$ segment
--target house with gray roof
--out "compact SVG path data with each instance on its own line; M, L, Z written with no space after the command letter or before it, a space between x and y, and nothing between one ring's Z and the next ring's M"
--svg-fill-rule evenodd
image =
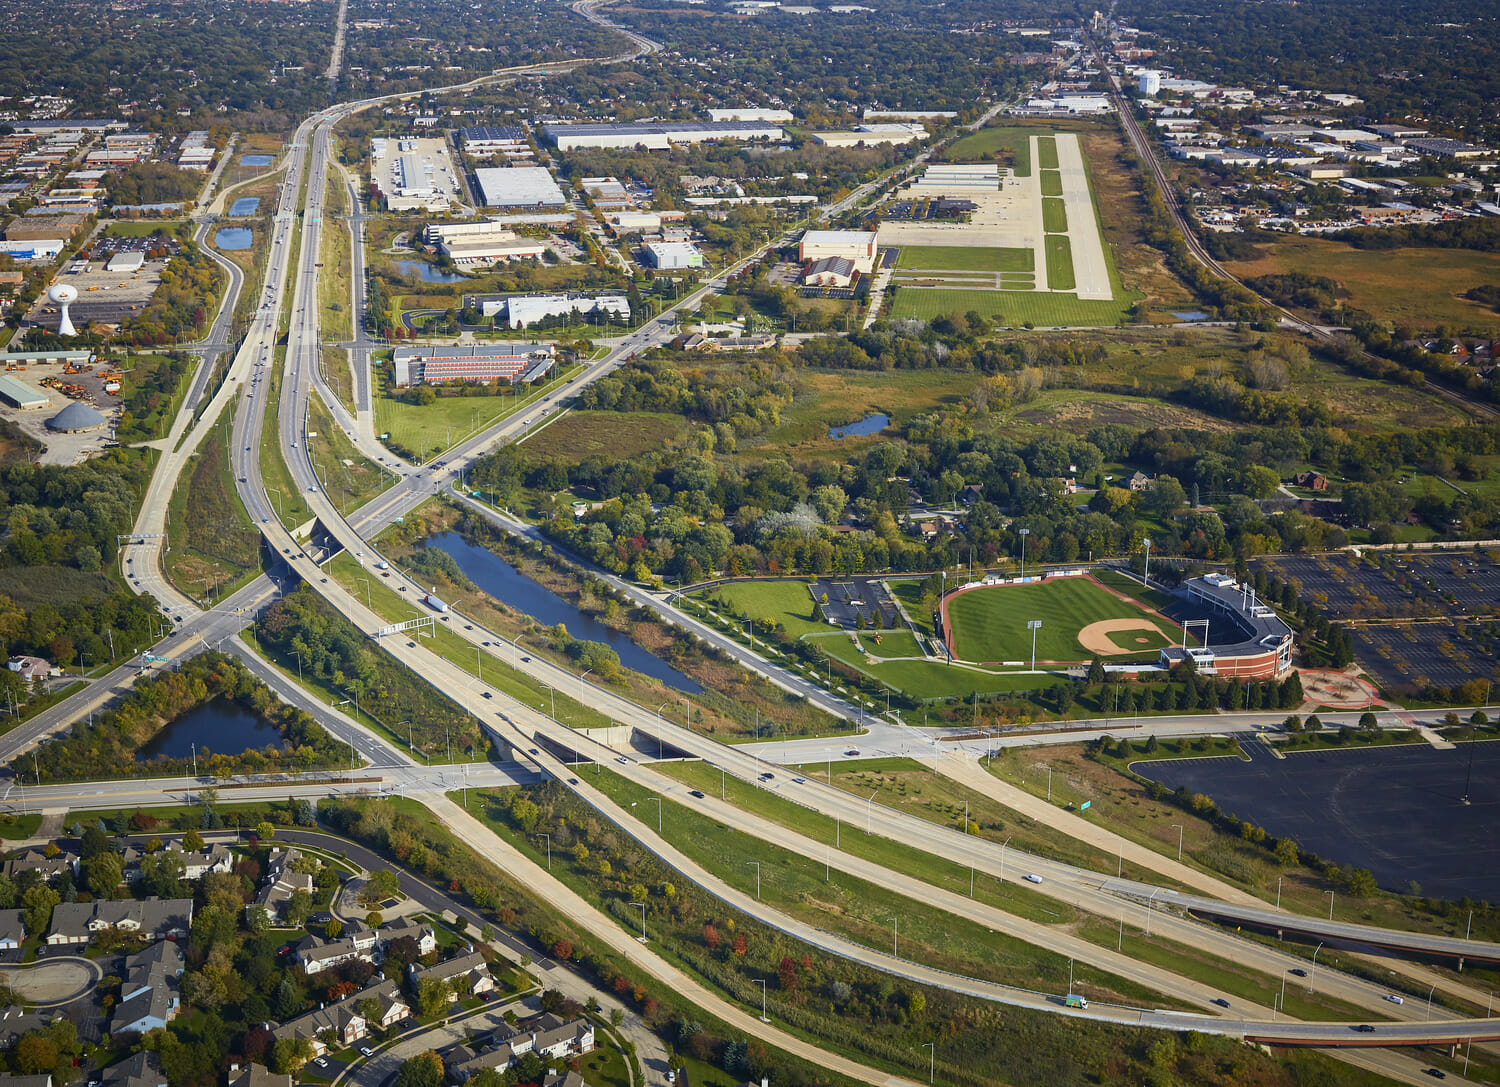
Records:
M2 909L0 913L0 951L19 949L25 937L24 919L25 911L21 909Z
M496 990L496 985L481 954L476 951L424 968L415 963L408 967L408 982L414 992L423 981L431 979L446 981L454 985L456 991L462 991L467 984L469 992L475 995Z
M46 939L48 946L86 945L95 933L110 929L141 936L150 941L186 937L191 926L193 899L162 899L153 897L145 900L107 900L84 903L62 903L54 907L51 926Z
M154 1053L149 1052L140 1052L103 1070L103 1080L102 1087L166 1087L166 1079L157 1066Z
M330 1030L341 1048L353 1045L368 1034L368 1023L355 1010L353 1000L344 1000L312 1011L282 1024L271 1031L274 1040L278 1041L289 1038L304 1038L310 1042L315 1056L324 1056L330 1047L318 1036Z

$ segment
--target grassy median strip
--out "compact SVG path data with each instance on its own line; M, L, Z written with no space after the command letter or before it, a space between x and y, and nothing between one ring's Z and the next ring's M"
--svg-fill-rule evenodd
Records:
M365 457L333 419L320 394L314 391L309 398L309 429L314 436L308 438L309 449L320 469L319 474L329 497L343 510L353 510L395 483L394 477Z
M318 260L321 266L314 271L319 290L320 324L323 339L345 341L352 339L352 326L350 317L352 248L347 223L338 218L347 212L347 190L336 181L337 171L328 170L325 180L324 215L320 227Z
M1068 955L1045 949L846 873L816 872L823 864L743 833L708 816L662 801L666 808L660 819L664 838L698 864L711 870L729 885L811 925L883 952L893 949L901 959L1008 986L1064 994L1068 987ZM1160 992L1082 964L1075 964L1074 989L1087 995L1155 1005L1164 999ZM661 796L606 770L590 781L647 825L656 821L653 801ZM1167 1006L1188 1007L1183 1003L1167 1000Z
M293 480L282 454L279 433L279 395L284 371L285 347L276 347L272 366L265 370L269 375L260 394L266 397L262 431L259 437L259 455L261 477L271 503L283 526L291 530L311 519L313 512Z
M697 761L662 764L653 768L710 795L718 795L746 811L795 830L813 841L835 846L851 856L907 873L936 887L964 895L973 887L976 900L1037 923L1072 923L1078 916L1072 907L1024 887L974 875L968 867L931 854L913 851L908 845L886 837L868 834L860 824L844 822L836 826L836 818L737 778L731 781L721 768ZM1024 858L1017 853L1015 874L1023 873ZM869 794L858 794L861 800Z

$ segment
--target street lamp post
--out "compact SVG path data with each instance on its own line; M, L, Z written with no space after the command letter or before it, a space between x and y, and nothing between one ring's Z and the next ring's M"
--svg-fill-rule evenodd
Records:
M297 659L299 674L299 686L301 686L303 681L302 676L302 664L299 652L293 650L293 654Z
M898 941L898 918L894 916L891 920L893 927L893 958L899 958Z
M923 1043L920 1048L929 1048L930 1052L930 1067L929 1084L935 1083L935 1042Z
M1143 538L1145 553L1143 580L1145 587L1149 588L1149 560L1152 541L1148 538Z
M550 834L544 833L541 835L546 839L548 870L551 871L552 867L550 848Z
M1030 529L1024 527L1017 530L1021 538L1021 564L1020 575L1023 579L1025 575L1025 561L1026 539L1030 533Z
M1179 830L1179 846L1177 855L1177 859L1180 864L1182 854L1183 842L1183 826L1174 824L1171 827Z
M756 871L756 899L760 900L760 862L754 861L746 862L746 866L753 866Z
M1000 861L999 880L1003 883L1004 877L1004 869L1005 849L1013 835L1007 837L1002 844L1000 852Z
M1333 890L1326 891L1330 896L1329 920L1333 921L1333 913L1335 897L1335 891Z
M761 1021L766 1023L770 1022L766 1014L766 982L762 979L755 979L755 983L761 986L762 990L762 1010Z
M645 904L640 902L631 902L630 905L639 907L641 911L641 917L642 931L638 941L644 944L647 942L645 913L646 909Z
M1435 991L1436 981L1429 990L1429 996L1427 1000L1426 1020L1430 1022L1431 1017L1432 1001L1433 995Z
M355 580L364 583L367 595L367 608L373 610L370 593L370 583L368 579L364 578L356 578Z
M664 749L662 735L664 724L661 713L662 709L671 704L670 700L659 705L655 711L658 722L658 759L664 758Z
M1029 620L1027 625L1031 632L1032 636L1032 671L1036 672L1036 647L1037 631L1042 627L1042 620Z
M867 836L872 832L872 806L874 797L878 794L878 790L874 790L867 799Z
M1324 943L1320 942L1314 952L1309 973L1309 983L1308 991L1311 995L1314 990L1314 984L1316 964L1316 958Z
M692 708L690 700L686 697L682 697L678 699L686 705L686 723L690 733L692 730Z
M580 691L579 700L581 704L585 701L585 694L584 679L593 669L589 668L580 673L579 677Z
M1284 877L1278 875L1276 910L1280 911L1280 905L1282 886L1282 881Z

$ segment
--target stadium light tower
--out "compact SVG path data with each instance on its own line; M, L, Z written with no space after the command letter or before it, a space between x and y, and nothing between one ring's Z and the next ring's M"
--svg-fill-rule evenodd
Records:
M1025 551L1026 547L1026 538L1030 533L1030 529L1023 527L1017 530L1021 538L1021 563L1020 576L1024 578Z
M1027 626L1031 630L1032 638L1032 671L1036 672L1036 647L1037 631L1042 625L1042 620L1029 620Z
M1145 551L1145 561L1143 577L1143 584L1149 589L1149 560L1152 541L1148 538L1143 538L1143 542Z

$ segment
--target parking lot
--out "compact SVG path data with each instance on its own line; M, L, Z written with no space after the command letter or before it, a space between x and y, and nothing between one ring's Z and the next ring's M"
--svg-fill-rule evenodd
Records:
M1387 687L1436 685L1454 687L1477 678L1500 683L1500 624L1445 620L1408 623L1361 624L1351 628L1358 660Z
M1248 743L1252 761L1229 757L1134 762L1134 770L1173 789L1182 786L1213 798L1221 809L1261 826L1273 837L1291 836L1303 848L1340 865L1368 868L1382 888L1405 892L1414 880L1426 896L1495 900L1500 897L1500 741L1484 741L1440 751L1426 744L1326 751L1291 751L1281 761ZM1474 759L1468 806L1461 803L1471 754Z
M1281 556L1264 562L1263 566L1295 584L1302 599L1311 601L1332 619L1393 618L1463 614L1500 615L1500 566L1485 552L1462 551L1437 554L1371 553L1358 560L1351 555L1334 557Z
M106 272L103 261L73 261L64 266L54 282L74 286L78 291L78 299L70 305L70 316L76 328L82 330L87 322L116 326L144 309L159 285L165 261L148 259L139 270L127 272ZM24 322L29 325L40 325L55 329L60 319L57 305L49 300L44 293L27 313Z
M821 603L826 619L848 630L855 631L858 617L862 615L867 624L872 624L877 610L881 613L884 627L890 629L898 626L896 607L883 582L874 578L861 578L845 581L819 580L810 587L815 599ZM827 603L822 602L826 593Z

